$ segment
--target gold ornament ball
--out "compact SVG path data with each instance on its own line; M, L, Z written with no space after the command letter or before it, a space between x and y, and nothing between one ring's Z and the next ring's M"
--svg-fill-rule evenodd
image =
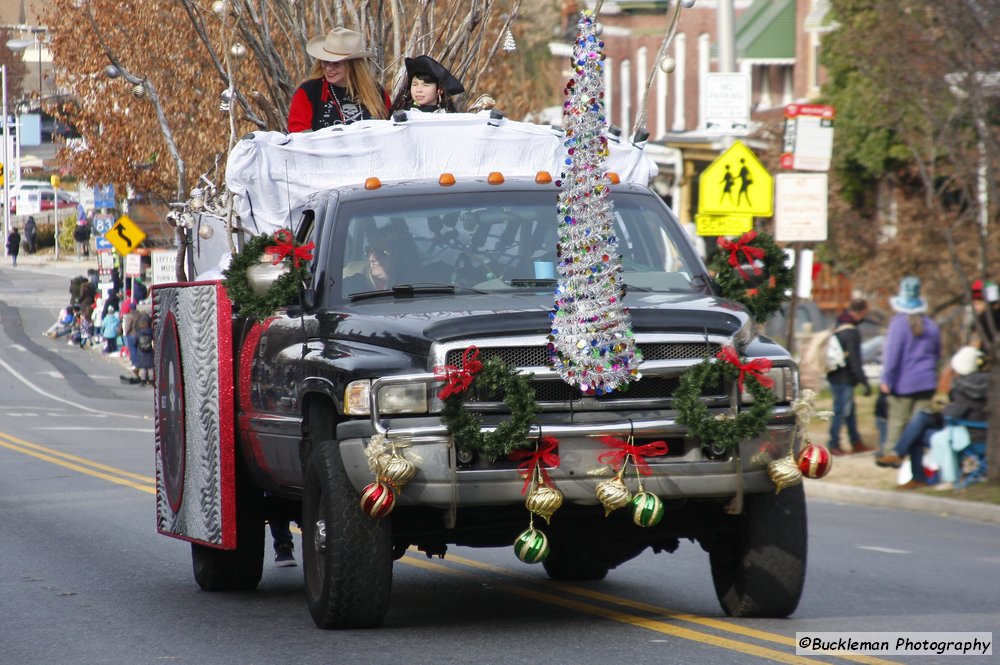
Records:
M380 457L379 464L380 467L379 478L388 483L397 489L401 489L406 483L414 477L416 470L415 466L408 460L398 454L389 454Z
M634 523L638 526L643 527L649 527L654 526L660 522L664 515L664 506L662 500L653 493L642 491L635 494L631 502L631 512Z
M789 455L778 460L774 460L767 465L767 472L772 481L775 485L777 495L782 490L802 482L802 473L794 459Z
M518 559L525 563L534 564L542 562L549 554L549 546L546 535L533 527L529 527L516 538L514 545L515 553Z
M600 482L596 489L596 493L599 500L605 508L605 516L607 516L612 512L627 505L631 499L631 493L621 478L617 477Z
M660 61L659 66L662 71L667 74L670 74L674 72L676 68L676 60L671 56L667 55Z
M213 237L214 233L214 229L209 225L204 225L199 228L198 233L200 238L207 240Z
M243 44L239 43L234 43L230 48L230 53L232 57L238 60L241 60L246 57L247 53L247 48Z
M132 88L131 92L133 96L137 98L141 98L145 95L146 91L145 86L141 83L135 84Z
M527 510L544 518L546 523L550 523L550 519L552 515L563 503L563 495L559 491L547 486L543 485L536 488L529 493L525 503Z

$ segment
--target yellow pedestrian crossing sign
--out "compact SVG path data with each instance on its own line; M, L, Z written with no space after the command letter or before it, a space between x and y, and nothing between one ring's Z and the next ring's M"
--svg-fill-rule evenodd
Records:
M114 246L118 253L124 256L137 249L142 242L146 238L146 234L126 215L122 215L115 222L111 229L104 234L104 238Z
M746 215L766 217L773 215L774 180L754 153L741 141L737 141L701 173L699 187L699 213L734 215Z

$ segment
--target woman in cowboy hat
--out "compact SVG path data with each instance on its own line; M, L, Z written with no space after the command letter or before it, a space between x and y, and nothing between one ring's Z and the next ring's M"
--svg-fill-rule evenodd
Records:
M362 36L357 32L339 27L309 41L306 48L308 54L316 59L309 77L298 89L291 100L288 119L288 132L296 132L320 129L331 125L346 124L367 119L384 119L388 117L388 98L377 83L366 61L374 54L364 48Z
M404 62L407 74L407 82L393 106L393 110L417 109L424 112L456 112L451 96L465 92L464 86L442 65L428 56L421 55L414 58L405 58Z

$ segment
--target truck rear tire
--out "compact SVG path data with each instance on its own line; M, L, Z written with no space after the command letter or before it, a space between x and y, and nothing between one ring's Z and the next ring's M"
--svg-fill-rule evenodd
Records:
M807 553L807 523L804 491L801 484L776 494L766 493L747 495L744 512L738 519L732 538L716 544L710 552L711 571L718 600L727 616L776 618L785 617L794 612L800 599L805 577Z
M202 590L211 592L234 591L251 591L256 589L262 577L264 552L264 519L261 499L257 490L251 486L243 488L238 474L237 483L237 546L235 550L222 550L194 543L191 546L192 561L195 580Z
M367 628L381 626L388 608L392 577L392 545L389 519L373 519L363 512L358 494L351 485L341 459L338 442L330 440L314 445L305 469L303 497L303 558L305 585L308 607L315 624L322 629Z

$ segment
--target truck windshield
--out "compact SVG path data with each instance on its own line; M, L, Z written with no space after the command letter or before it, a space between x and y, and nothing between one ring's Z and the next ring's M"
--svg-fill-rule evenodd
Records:
M558 278L557 256L558 224L554 192L548 191L487 192L444 192L343 202L336 214L331 273L342 277L336 295L346 300L370 299L378 291L387 296L398 294L442 293L440 289L401 290L393 287L452 285L454 295L481 292L551 290ZM621 193L614 196L613 230L622 256L624 282L636 291L690 293L704 289L704 268L679 224L652 194Z

